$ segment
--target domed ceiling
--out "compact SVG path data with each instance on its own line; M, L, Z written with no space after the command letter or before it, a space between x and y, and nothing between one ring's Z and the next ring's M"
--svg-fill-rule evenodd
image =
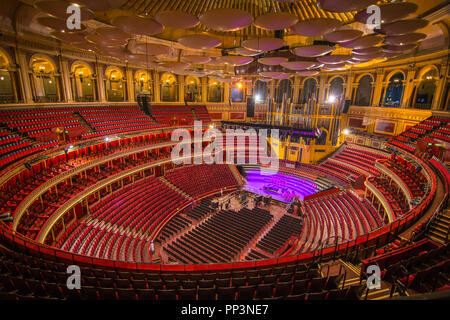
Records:
M65 46L119 59L137 65L185 74L191 72L208 75L222 67L222 73L241 75L308 74L326 70L342 70L355 67L360 63L374 63L413 52L427 37L423 29L429 27L429 21L423 19L420 14L439 5L443 1L435 0L422 1L330 0L188 0L77 0L65 1L43 0L27 1L7 0L0 3L0 24L5 31L9 21L11 31L26 35L37 34L54 39ZM81 29L69 30L65 22L68 16L67 7L74 3L81 11ZM369 17L367 7L378 4L381 14L381 26L375 29L366 24Z

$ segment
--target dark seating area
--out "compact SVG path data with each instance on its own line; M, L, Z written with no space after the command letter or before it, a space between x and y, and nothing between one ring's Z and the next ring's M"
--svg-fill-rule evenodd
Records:
M165 225L161 232L156 240L156 242L161 243L163 243L174 235L178 233L192 224L192 221L180 215L177 215L177 216L171 219L170 222Z
M303 224L301 220L297 218L288 215L284 215L258 243L256 247L273 254L277 250L282 247L285 243L291 236L295 235L299 236L303 228Z
M343 288L338 285L342 276L331 276L321 277L317 264L294 264L282 265L272 268L260 268L256 269L201 273L194 272L183 273L134 272L85 267L81 266L82 280L81 290L69 290L66 285L67 279L66 264L51 261L40 258L2 250L0 254L0 290L2 299L15 300L41 299L48 300L260 300L264 299L275 300L329 300L360 299L363 287L353 286Z
M168 244L164 249L174 260L184 263L194 263L229 262L234 260L237 256L248 244L250 240L258 234L261 230L273 217L269 212L260 209L256 210L251 210L244 208L238 212L230 211L221 211L211 217L173 242Z

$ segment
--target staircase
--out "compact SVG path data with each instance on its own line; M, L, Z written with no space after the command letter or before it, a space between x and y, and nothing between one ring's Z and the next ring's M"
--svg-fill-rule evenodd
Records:
M190 108L192 114L195 121L199 121L198 117L197 116L193 107Z
M446 209L446 210L438 215L431 224L429 228L426 233L426 236L430 239L441 244L444 244L448 242L450 238L450 209Z
M239 185L243 185L245 184L245 180L244 179L240 174L238 171L238 170L235 165L233 165L229 164L229 167L238 184Z
M168 180L164 177L160 177L160 181L167 185L168 186L172 189L181 194L186 198L190 200L193 200L193 198L188 194L173 184Z
M96 131L81 115L78 111L74 111L76 112L73 112L73 115L78 118L78 119L83 126L91 132L95 132Z

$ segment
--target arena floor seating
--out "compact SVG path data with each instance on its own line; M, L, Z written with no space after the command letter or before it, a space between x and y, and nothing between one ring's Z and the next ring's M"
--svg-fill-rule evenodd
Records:
M165 247L166 252L177 260L187 263L229 262L234 260L236 256L261 229L265 225L272 219L272 215L268 212L264 210L258 209L251 210L244 208L238 212L230 211L221 211L200 224Z
M280 220L276 223L264 237L257 243L256 247L268 252L272 254L278 249L293 235L299 236L302 230L303 225L301 220L288 215L283 215Z

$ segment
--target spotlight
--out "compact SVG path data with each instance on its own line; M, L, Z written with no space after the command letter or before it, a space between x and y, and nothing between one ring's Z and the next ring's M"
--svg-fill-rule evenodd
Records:
M331 104L335 102L336 101L336 97L332 95L331 96L330 95L327 101L327 102Z
M109 137L105 137L104 140L104 141L108 142L106 141L109 141Z
M351 133L349 129L348 128L344 128L346 129L343 129L343 134L345 135L349 135Z
M260 102L261 100L261 99L260 95L255 95L255 102Z

